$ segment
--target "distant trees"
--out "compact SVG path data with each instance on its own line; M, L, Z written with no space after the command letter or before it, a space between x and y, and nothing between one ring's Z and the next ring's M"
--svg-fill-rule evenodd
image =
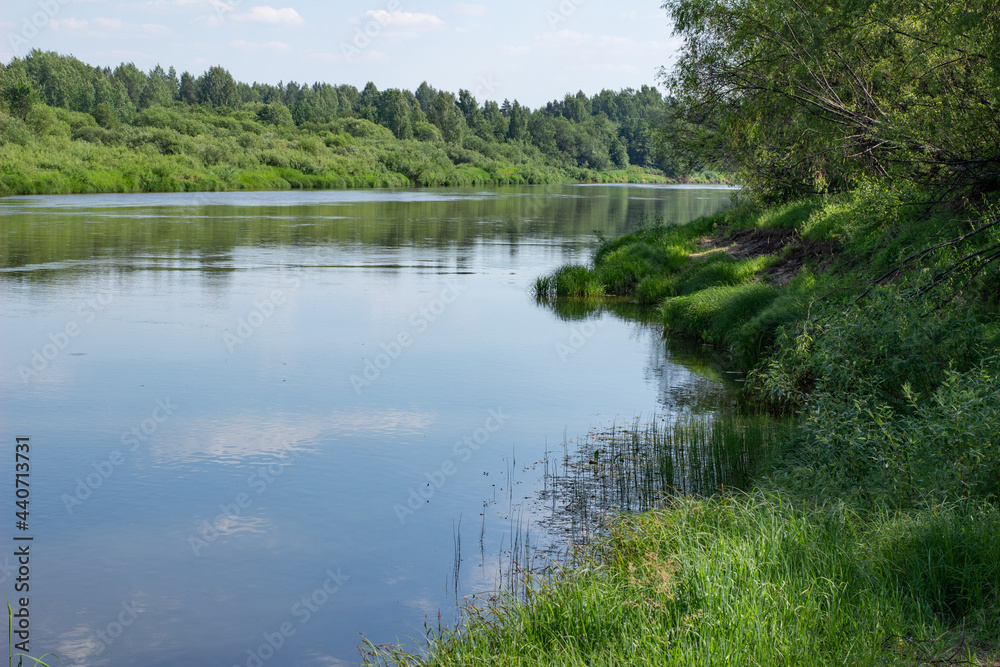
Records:
M24 78L7 84L0 90L0 95L12 114L24 120L26 119L29 112L36 97L36 93L30 84Z
M220 66L213 66L197 80L197 99L201 103L217 107L226 106L233 107L238 105L240 101L235 80L227 70Z
M355 86L320 83L279 82L275 84L238 82L226 68L215 65L199 76L157 66L145 73L133 63L122 63L113 69L91 67L70 56L35 50L23 59L16 58L0 70L0 94L7 109L23 118L27 113L29 97L52 107L88 113L105 129L129 122L150 109L184 105L239 109L252 104L258 121L272 127L316 126L340 119L365 119L389 129L396 138L474 146L492 154L491 145L511 144L553 166L568 165L593 169L623 168L631 164L672 169L660 160L650 126L665 103L657 89L602 91L591 98L582 92L567 95L534 112L516 100L478 101L469 90L459 90L457 95L422 82L414 93L398 89L381 90L371 81L360 92Z
M393 132L398 139L413 139L413 125L411 117L411 107L404 93L397 89L388 89L380 95L377 104L377 115L379 123Z
M184 72L181 77L180 82L178 99L186 104L195 104L198 100L198 85L196 80L189 72Z
M179 82L176 72L172 66L166 73L161 66L157 65L150 73L139 99L138 108L143 109L155 106L168 106L178 97Z

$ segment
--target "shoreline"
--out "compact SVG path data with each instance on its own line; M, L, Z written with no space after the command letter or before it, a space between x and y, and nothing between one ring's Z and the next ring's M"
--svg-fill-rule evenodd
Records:
M531 577L523 597L501 595L484 607L467 606L461 627L433 629L423 652L414 655L398 647L361 647L366 664L764 664L783 665L964 663L990 667L1000 664L1000 441L1000 320L987 283L968 283L961 302L981 304L975 315L943 296L921 291L928 277L961 255L928 256L887 285L863 286L921 246L962 232L962 225L946 207L929 217L911 214L901 240L898 210L849 192L763 208L747 204L681 228L656 222L601 244L589 266L567 266L536 282L536 297L552 307L598 308L604 298L627 298L649 305L667 332L728 349L741 368L750 371L742 402L749 414L784 416L791 429L747 442L750 425L730 427L731 417L714 422L695 462L686 457L692 446L664 447L663 426L634 430L623 449L600 446L577 464L592 484L633 484L636 492L663 485L649 470L742 472L743 482L666 497L640 513L619 512L610 528L553 577Z

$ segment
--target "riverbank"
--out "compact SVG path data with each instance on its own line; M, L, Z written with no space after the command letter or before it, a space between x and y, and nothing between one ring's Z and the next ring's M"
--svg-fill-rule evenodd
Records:
M37 50L0 66L0 195L466 186L543 184L578 182L613 183L716 182L726 175L695 171L663 156L652 139L650 123L664 100L655 88L603 92L596 96L568 95L534 111L514 102L477 101L467 89L454 94L423 84L414 92L395 89L379 90L371 81L362 91L348 84L239 83L223 67L212 67L200 77L157 67L145 74L129 62L114 69L90 66L73 57Z
M511 151L501 155L485 144L478 146L490 155L442 141L399 140L384 128L366 120L345 119L307 130L274 132L248 118L232 129L233 117L204 114L188 136L168 126L188 119L183 116L149 119L149 126L121 126L111 131L97 126L89 115L52 109L53 131L35 134L8 117L0 144L0 195L315 189L375 188L574 183L675 183L657 170L632 167L602 171L558 166Z
M521 599L499 598L486 609L469 607L463 630L433 633L426 659L383 647L368 658L395 664L686 664L849 665L1000 664L1000 371L997 267L1000 227L989 201L956 214L952 207L903 207L888 190L871 189L832 197L815 197L772 208L745 203L730 211L680 228L649 220L634 232L600 244L591 266L567 266L537 282L538 298L556 308L571 302L578 311L608 295L629 297L653 307L668 331L732 350L735 362L750 372L742 398L746 411L784 415L795 427L756 450L750 482L740 491L728 486L696 497L672 497L654 511L622 517L606 536L587 546L577 561ZM637 438L638 456L654 456L646 436Z

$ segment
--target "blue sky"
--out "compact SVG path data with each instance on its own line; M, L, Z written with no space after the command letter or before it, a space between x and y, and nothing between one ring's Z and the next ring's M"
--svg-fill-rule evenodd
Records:
M91 65L111 65L131 61L145 71L158 63L199 74L212 65L223 64L238 80L276 83L280 81L347 83L360 87L372 80L379 88L398 87L413 90L423 81L445 90L469 89L481 100L510 98L534 107L580 89L591 95L601 90L655 85L658 67L669 63L680 42L672 37L660 0L507 0L503 2L460 2L405 0L350 0L331 2L312 0L3 0L0 10L0 59L6 62L35 48L72 54Z

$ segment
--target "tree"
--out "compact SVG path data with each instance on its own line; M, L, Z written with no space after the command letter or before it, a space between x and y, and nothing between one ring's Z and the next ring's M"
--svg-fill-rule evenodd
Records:
M388 89L381 94L378 103L378 122L393 132L398 139L411 139L413 135L413 126L411 120L411 110L410 105L402 91L395 89Z
M25 120L33 105L36 99L36 94L31 85L24 78L17 81L7 84L0 93L11 114Z
M214 66L199 78L197 84L197 97L199 102L215 107L236 107L239 102L239 97L236 83L231 74L224 68L220 66Z
M196 80L190 73L185 72L181 75L178 93L178 99L184 103L189 105L198 103L198 89Z
M176 73L172 71L173 76L164 71L158 64L149 74L147 82L140 96L138 108L143 109L153 106L166 106L173 102L177 94Z
M107 129L112 129L118 125L118 119L115 111L108 103L102 102L95 105L91 114L100 126Z
M428 120L439 128L445 140L454 143L461 143L465 123L464 118L458 109L454 95L445 91L439 91L433 101L427 114Z
M483 113L476 99L471 92L465 89L460 89L457 104L463 115L469 128L478 135L482 134L485 124L485 119Z
M482 137L491 141L501 141L505 140L508 134L508 120L503 114L498 104L494 101L487 101L484 105L484 119L486 126L485 130L490 134Z
M146 75L131 63L121 63L114 71L112 77L114 82L120 82L126 91L133 106L140 107L140 100L142 97L148 81Z
M429 116L431 107L437 95L437 91L425 81L420 84L415 93L415 96L424 114Z
M512 141L519 141L523 139L527 136L528 122L527 111L525 110L516 99L510 107L508 115L509 116L508 127L508 139Z
M966 192L1000 188L1000 60L997 56L997 6L995 0L905 3L883 0L831 4L816 0L670 0L664 5L686 46L672 71L661 73L678 102L674 122L717 161L726 160L739 168L741 179L771 197L782 198L808 192L846 189L862 179L896 177L939 189L941 198L955 198Z
M377 122L378 116L377 106L380 98L380 94L376 86L373 82L368 82L359 96L357 113L359 117L364 118L373 122Z
M574 95L567 94L563 102L563 115L571 121L579 123L591 115L590 110L590 99L581 91Z

